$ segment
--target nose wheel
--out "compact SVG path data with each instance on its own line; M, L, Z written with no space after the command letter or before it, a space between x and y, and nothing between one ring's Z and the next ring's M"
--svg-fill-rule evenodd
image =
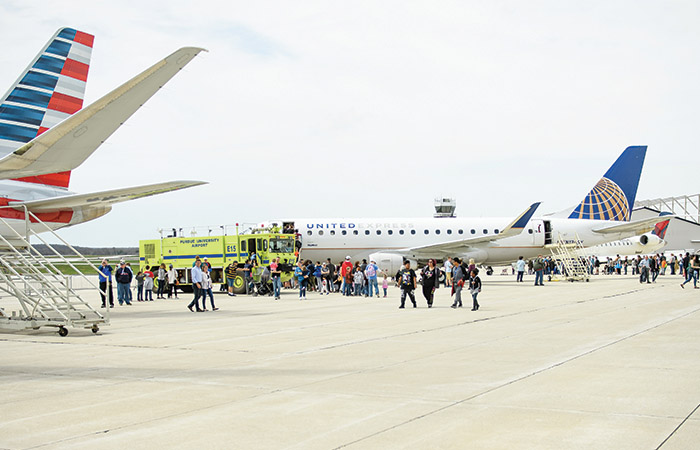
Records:
M59 336L64 337L68 335L68 329L62 326L58 328L58 332Z

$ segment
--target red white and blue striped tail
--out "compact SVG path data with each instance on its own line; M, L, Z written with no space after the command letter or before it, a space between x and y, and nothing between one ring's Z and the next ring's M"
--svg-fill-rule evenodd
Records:
M60 28L47 43L0 101L0 158L6 156L82 108L93 44L94 36L71 28ZM67 188L70 180L70 171L58 173L21 178L17 180Z

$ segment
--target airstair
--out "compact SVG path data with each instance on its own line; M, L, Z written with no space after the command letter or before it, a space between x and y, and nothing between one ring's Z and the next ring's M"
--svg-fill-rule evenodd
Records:
M562 276L569 281L589 281L591 269L590 260L577 233L574 242L563 240L560 234L556 242L547 246L550 250L555 261L561 263L562 269Z
M0 227L4 230L0 235L0 329L21 330L38 329L42 327L56 327L60 336L67 336L69 327L90 329L94 333L99 332L99 326L109 324L109 309L105 309L105 315L93 308L74 287L74 282L82 278L80 284L90 286L89 293L94 294L101 292L95 283L96 277L90 278L76 267L76 263L89 266L95 275L99 269L65 241L35 215L24 208L25 222L24 233L17 231L16 220L14 226L10 225L7 220L0 218ZM69 248L75 254L68 259L55 250L39 233L45 233L53 236ZM32 235L45 245L53 255L50 260L29 243ZM15 298L19 303L19 310L8 311L2 307L7 305L6 298ZM64 275L57 266L68 266L79 275Z

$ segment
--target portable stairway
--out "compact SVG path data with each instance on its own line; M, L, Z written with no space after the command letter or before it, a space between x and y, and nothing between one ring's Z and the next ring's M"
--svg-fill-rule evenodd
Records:
M0 329L20 330L37 329L48 326L57 328L60 336L67 336L69 327L92 329L92 333L97 333L101 324L109 325L109 309L105 309L105 315L93 308L73 287L73 276L63 274L54 263L70 267L92 287L87 291L96 294L100 292L94 278L90 279L77 268L74 262L90 266L96 275L99 269L95 266L59 236L36 216L25 208L25 221L24 234L16 230L17 225L12 226L4 219L0 217L0 226L7 235L0 234L0 301L4 297L14 297L19 303L19 310L9 312L0 307ZM70 259L64 257L42 238L39 232L49 233L71 249L74 254ZM40 254L30 243L30 236L34 236L56 256L53 261ZM7 302L2 301L0 306L4 306Z
M590 279L590 260L584 248L578 235L576 233L575 238L575 242L567 242L562 239L561 235L558 236L556 242L547 246L550 250L554 259L561 263L563 277L569 281L584 281L588 282Z

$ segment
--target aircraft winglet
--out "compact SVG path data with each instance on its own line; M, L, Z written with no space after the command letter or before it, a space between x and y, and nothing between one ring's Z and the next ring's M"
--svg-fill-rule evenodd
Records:
M166 83L199 53L206 50L194 47L183 47L90 105L69 117L0 160L0 180L73 170L81 164L123 123Z

